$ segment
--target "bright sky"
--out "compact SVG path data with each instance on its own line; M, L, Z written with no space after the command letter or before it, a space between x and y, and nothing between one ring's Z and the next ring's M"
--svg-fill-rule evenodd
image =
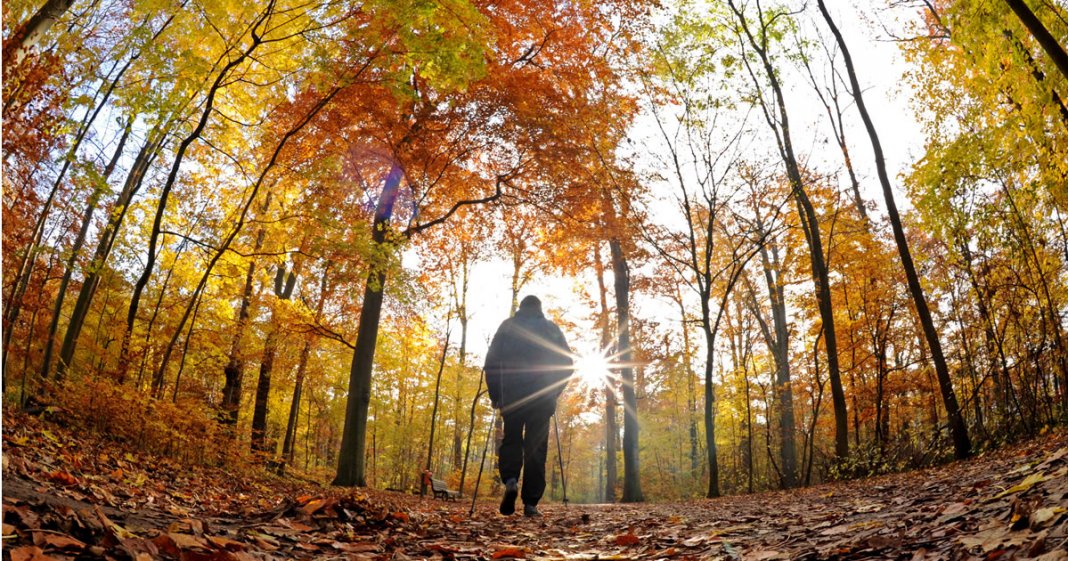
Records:
M888 166L894 176L905 171L922 152L922 135L909 104L909 93L902 77L906 67L897 44L891 41L886 29L900 29L904 25L896 19L911 16L903 10L877 10L872 4L883 6L883 2L833 0L830 8L850 47L867 103L887 154ZM510 289L511 265L501 260L478 264L473 270L470 299L469 350L480 361L496 328L508 315L511 299ZM599 338L596 328L587 319L598 304L580 297L582 283L588 283L584 292L596 294L595 279L539 275L519 295L533 294L541 298L548 313L559 313L580 328L565 333L574 351L580 355L597 353ZM811 165L824 170L842 170L840 154L828 132L823 108L810 91L807 80L799 75L787 74L789 109L794 126L794 143ZM878 209L885 207L875 176L870 146L854 107L847 108L849 123L847 134L866 200L875 201ZM679 326L678 312L674 306L636 294L631 315L657 321L663 326ZM816 25L828 39L833 39L810 2L806 28ZM899 187L896 201L904 210L910 206ZM649 131L634 131L635 138L650 137ZM606 281L611 282L610 269Z

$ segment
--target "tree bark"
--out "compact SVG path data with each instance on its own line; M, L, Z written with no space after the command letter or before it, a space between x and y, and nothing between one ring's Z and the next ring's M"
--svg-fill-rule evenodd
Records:
M276 315L277 302L271 309L271 317L269 321L269 332L264 345L263 356L261 360L254 404L253 416L251 426L251 448L252 452L271 453L276 448L266 440L267 417L269 410L269 400L272 372L277 349L280 328ZM274 291L277 298L284 301L290 299L300 272L300 266L298 262L289 272L287 277L284 267L279 269L275 279Z
M122 153L131 131L132 119L130 119L120 139L111 159L105 168L100 179L100 184L95 186L89 196L87 206L77 235L66 262L64 273L57 295L47 337L45 343L40 374L41 379L46 379L50 373L52 355L54 350L56 337L63 306L68 287L81 250L86 238L97 205L107 185L107 180L113 172Z
M639 460L639 424L637 414L637 403L633 364L633 355L630 343L630 286L629 267L620 240L614 237L610 242L614 277L617 323L617 354L622 365L620 369L623 389L624 419L623 439L624 475L622 502L640 502L644 500L641 488Z
M777 246L772 244L770 255L766 247L761 247L760 252L765 281L768 291L774 329L774 336L767 342L774 347L772 352L776 367L776 393L779 398L779 426L781 445L780 456L784 488L791 488L797 485L796 425L793 407L793 398L791 376L789 361L789 330L786 317L785 287L781 277L782 269ZM757 220L762 236L767 236L759 216Z
M837 460L844 460L848 455L848 415L844 391L841 380L828 268L826 264L817 215L805 189L798 162L793 148L788 114L782 89L766 49L766 23L760 13L762 41L758 41L750 30L746 16L738 9L733 0L727 0L738 20L749 44L758 55L775 99L775 104L780 121L777 126L767 106L763 107L765 117L770 127L777 132L780 153L785 165L804 234L808 245L818 306L825 336L829 377L832 391L832 402L835 415L835 452Z
M1033 12L1024 0L1004 0L1031 34L1048 54L1065 79L1068 79L1068 52L1049 31Z
M446 335L439 364L439 368L436 377L434 396L428 443L427 455L425 465L425 472L432 472L432 466L434 442L436 430L436 423L440 394L441 379L443 374L452 329L446 328ZM420 477L420 494L425 496L426 490L426 478Z
M879 138L864 102L863 96L850 54L844 39L829 13L823 0L816 0L820 11L835 37L842 52L854 98L872 145L878 175L887 207L888 215L901 261L906 274L908 287L934 364L940 390L947 414L956 457L960 460L971 455L971 444L967 429L955 395L947 364L933 319L911 255L897 208L885 164L885 159ZM1011 4L1023 4L1022 0L1006 0ZM1068 79L1068 64L1064 74Z
M192 318L183 345L182 355L176 376L174 389L172 395L172 403L177 403L177 399L180 388L180 382L188 354L189 344L194 333L195 324L199 311L200 305L204 299L198 298L197 302L194 308Z
M605 459L604 502L613 504L616 500L616 488L618 483L617 456L618 433L616 403L616 396L612 386L612 380L605 379L604 395L606 404L605 415ZM610 314L607 302L607 289L604 277L604 267L601 256L600 245L596 244L594 248L594 262L598 285L601 311L600 317L601 327L601 344L602 352L609 348L611 339Z
M342 486L366 486L365 455L367 416L370 401L373 364L387 275L385 270L373 265L366 282L354 354L350 370L349 388L337 472L332 484ZM372 224L372 241L376 249L385 249L387 242L386 237L403 174L399 166L394 164L387 177L377 203Z
M36 13L20 27L17 33L21 34L18 44L14 45L10 53L5 53L5 68L9 64L18 65L26 55L28 51L38 45L52 26L73 4L74 0L47 0ZM8 60L13 61L8 64Z
M284 473L285 467L293 463L296 438L296 432L303 386L306 374L308 362L312 348L312 335L308 333L301 352L295 377L294 390L288 417L282 452L283 461L279 465L279 474ZM314 318L316 322L320 320L325 303L329 279L329 264L323 269L320 285L320 293Z
M62 379L67 369L72 365L78 339L100 280L101 272L111 252L131 202L141 188L148 169L163 145L166 134L161 128L150 133L134 161L123 187L109 215L109 220L100 237L92 261L86 268L87 274L82 284L60 349L60 353L55 375L57 380Z
M175 182L186 152L191 144L200 137L213 111L214 100L232 70L247 59L262 42L261 28L273 13L274 4L272 0L250 28L251 45L228 62L208 89L202 113L194 129L182 140L177 149L174 160L162 189L153 220L147 251L145 267L135 284L131 298L120 350L119 367L119 377L123 376L129 365L129 346L142 294L152 274L157 256L157 246L162 227L162 219L166 209L169 196Z

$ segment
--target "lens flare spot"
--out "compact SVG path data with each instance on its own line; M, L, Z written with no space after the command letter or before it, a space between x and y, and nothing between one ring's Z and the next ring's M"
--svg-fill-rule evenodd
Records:
M580 355L576 357L574 366L576 375L587 385L595 388L602 387L611 375L611 363L609 358L603 352L597 351Z

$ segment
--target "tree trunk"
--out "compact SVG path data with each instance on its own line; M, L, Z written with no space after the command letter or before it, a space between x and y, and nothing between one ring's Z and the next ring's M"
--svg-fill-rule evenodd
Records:
M277 446L267 442L266 433L271 379L274 361L276 355L280 328L276 315L277 301L272 308L268 335L264 345L255 397L253 418L251 425L251 448L252 452L273 453ZM288 274L287 279L285 269L280 267L275 279L274 290L276 297L280 300L289 300L295 287L297 279L300 274L300 266L299 261Z
M67 369L72 365L78 339L100 280L102 270L118 237L118 232L134 197L141 188L148 169L163 145L166 134L161 128L151 133L134 160L122 190L116 200L109 215L109 220L100 237L92 261L85 269L87 273L80 290L61 347L56 372L56 380L62 379Z
M157 320L165 296L176 265L187 244L187 240L183 240L175 253L175 260L164 279L160 289L158 297L146 328L145 339L145 350L143 354L135 386L140 390L145 363L150 352L154 350L151 344L153 328ZM150 386L152 396L158 398L162 396L166 359L183 330L184 318L183 323L176 328L163 360L155 370ZM191 310L195 303L199 301L199 291L195 291L186 310ZM119 370L117 382L120 384L124 383L124 372Z
M687 407L689 442L690 471L695 480L699 474L699 461L698 438L696 410L696 397L695 376L691 368L690 358L692 353L692 347L689 330L687 324L685 305L680 291L676 289L676 301L679 307L683 344L683 355L685 359L685 374L687 378Z
M956 457L962 459L971 455L971 445L966 426L958 405L941 345L908 245L890 184L880 140L865 105L852 60L845 41L826 8L824 0L818 0L817 4L823 17L833 33L842 52L854 98L872 145L876 166L895 240L906 276L909 289L934 363L940 391L947 414ZM1024 5L1022 0L1007 0L1014 10L1018 10L1014 4ZM1068 79L1068 60L1063 70Z
M40 374L41 379L47 379L50 373L51 361L60 319L68 287L81 250L86 238L97 205L107 185L107 180L113 172L122 153L130 133L133 118L127 124L110 161L106 166L100 179L100 184L93 187L93 191L89 194L88 203L80 227L66 263L63 277L60 284L55 303L47 337L45 343Z
M770 255L766 247L760 247L760 252L765 281L768 291L774 330L774 338L768 342L774 347L772 353L776 368L776 393L779 398L779 428L781 443L780 458L783 477L783 488L791 488L797 485L797 472L796 433L791 376L789 361L789 331L786 315L785 288L781 278L782 269L777 246L772 244ZM762 234L764 226L758 217L757 221Z
M191 144L200 137L213 111L213 107L216 96L223 87L223 83L233 69L243 62L262 42L261 28L274 11L271 2L250 28L251 44L237 56L230 60L220 72L208 90L201 115L195 127L179 144L171 167L162 189L153 220L144 269L135 284L131 298L119 358L119 376L124 375L129 363L129 346L142 294L152 274L157 256L157 246L162 227L162 219L165 212L169 196L175 182L186 152Z
M224 368L224 385L222 391L219 419L224 424L232 426L236 425L240 406L245 362L242 349L244 335L250 320L256 262L254 258L249 261L234 333L231 343L227 365ZM261 227L258 231L253 247L253 253L258 253L262 247L266 234L265 229ZM261 214L268 211L273 192L267 191L263 205L260 209Z
M1050 57L1063 76L1068 80L1068 52L1040 21L1024 0L1005 0L1006 4L1012 9L1019 19Z
M780 154L785 164L792 191L808 245L819 311L825 335L829 378L832 392L832 400L835 416L835 450L837 459L844 460L848 455L848 415L844 391L841 380L837 351L837 343L828 269L826 264L817 215L805 189L798 162L793 149L788 115L781 86L766 49L766 41L759 41L749 30L747 17L736 7L733 0L729 0L729 5L737 17L750 45L759 56L774 97L780 121L777 126L772 119L770 111L765 111L765 116L770 127L781 132L779 139ZM767 28L760 30L762 38L766 38Z
M278 474L283 474L286 466L292 465L294 458L294 452L296 440L296 433L300 404L307 367L312 345L310 340L306 340L301 352L295 377L293 393L282 450L282 461L279 465Z
M471 405L469 419L469 424L462 464L459 485L459 491L462 497L465 488L464 485L466 477L468 460L471 447L471 441L473 433L475 429L475 421L477 405L480 398L483 393L482 386L482 376L479 376L479 385Z
M172 395L172 403L176 403L180 387L181 378L188 355L189 344L194 333L195 324L202 299L198 298L194 308L192 317L183 346L182 355L176 376L174 389Z
M430 426L427 455L424 469L427 472L432 472L432 466L434 442L438 407L440 399L440 391L441 379L443 374L451 333L451 329L447 327L445 341L443 347L436 378L434 396ZM420 477L420 494L425 496L426 492L426 478Z
M630 344L630 288L629 267L619 239L613 237L610 241L614 278L617 322L617 353L622 365L620 369L623 389L624 419L623 439L624 477L622 502L640 502L644 500L641 488L639 461L639 426L637 414L637 401L634 381L633 356Z
M715 413L714 409L715 399L713 380L715 335L710 324L710 313L706 310L703 316L702 325L706 338L706 352L704 374L704 419L707 459L709 468L709 480L706 497L711 498L719 497L721 493L719 483L719 470L715 437ZM702 306L707 309L707 302Z
M613 504L616 500L616 490L618 477L617 464L617 452L618 432L616 406L616 395L612 388L612 380L606 378L604 392L606 405L605 414L605 461L604 502ZM610 346L611 335L610 330L609 308L607 302L607 289L604 277L604 269L599 244L594 245L594 262L598 285L601 310L601 344L602 352Z
M10 49L10 53L4 53L5 66L19 64L30 50L39 45L50 28L73 4L74 0L47 0L42 7L28 20L21 26L16 33L20 34L19 42Z
M368 274L358 328L357 338L350 373L348 396L336 477L331 484L342 486L366 486L365 465L365 453L367 417L371 393L372 372L387 271L372 264L372 269ZM372 241L376 249L385 250L387 246L386 235L403 174L399 166L394 165L387 176L376 207L372 228Z
M308 362L312 348L312 337L310 333L306 338L301 352L295 377L294 390L283 444L282 455L283 460L279 465L279 474L284 473L285 467L293 464L296 439L297 422L299 417L300 403ZM315 315L315 322L320 320L325 303L329 280L329 265L323 269L320 285L320 293Z

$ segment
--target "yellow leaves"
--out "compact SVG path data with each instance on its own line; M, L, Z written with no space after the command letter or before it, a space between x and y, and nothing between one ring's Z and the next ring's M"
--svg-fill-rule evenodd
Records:
M1003 491L994 497L996 498L1000 498L1010 494L1027 491L1036 484L1048 480L1042 473L1035 473L1030 475L1020 483Z

